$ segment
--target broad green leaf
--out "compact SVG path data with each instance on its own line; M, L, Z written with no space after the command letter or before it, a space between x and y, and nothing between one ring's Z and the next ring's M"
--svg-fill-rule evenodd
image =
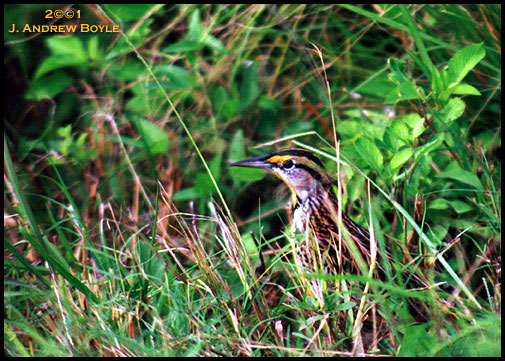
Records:
M414 81L407 81L400 84L398 90L400 94L400 100L420 99L420 96L418 92L418 89L415 84Z
M213 50L217 51L219 53L223 53L227 50L226 49L223 45L220 40L209 34L208 34L204 36L203 43Z
M439 198L441 197L437 198L428 205L428 209L431 210L441 210L448 209L450 206L449 201L448 201L444 198Z
M50 49L51 55L43 60L35 72L34 78L37 79L49 72L56 69L69 66L90 66L88 55L80 38L75 36L69 36L65 37L57 35L47 38L46 43L47 47Z
M75 36L61 36L57 35L49 37L46 41L46 44L50 50L52 55L70 55L80 62L83 62L87 60L87 54L84 48L82 41L79 37Z
M142 77L146 77L148 74L146 69L144 65L140 62L136 61L137 62L127 62L123 64L118 64L114 66L107 67L106 73L113 79L124 81L135 81Z
M434 225L436 226L432 227L428 233L431 235L430 239L434 241L435 245L440 245L446 236L447 235L449 226L447 225Z
M101 53L99 47L99 41L98 36L92 36L89 40L87 44L87 51L88 57L92 60L99 60L101 57Z
M456 85L452 90L452 94L459 95L476 95L478 96L482 94L474 87L468 84L461 83L461 84Z
M139 19L143 17L149 10L158 5L148 4L107 4L103 6L115 15L115 16L119 17L122 22L126 22Z
M385 104L392 104L401 101L415 99L419 99L422 95L424 98L424 91L416 86L414 81L411 80L400 83L397 88L390 92L386 98Z
M401 167L402 165L408 161L414 152L410 147L399 151L399 152L395 153L390 162L390 166L392 171L396 169Z
M460 117L463 113L465 109L465 103L459 98L453 98L449 100L449 101L441 111L441 114L445 121L452 121Z
M209 167L215 179L218 180L221 176L221 170L223 153L219 152L212 160L210 163Z
M383 75L379 75L379 76L367 79L367 80L359 85L354 89L355 93L363 95L373 95L381 98L385 98L397 85L389 79Z
M277 111L281 108L279 102L273 98L266 96L268 95L263 95L259 98L258 105L260 108L269 110L273 111Z
M214 193L215 192L215 188L209 175L207 172L201 172L196 175L194 187L196 193L203 197L208 196Z
M195 187L190 187L181 190L175 193L172 197L172 201L186 201L199 198L199 194L198 193L195 189Z
M356 121L352 120L348 120L346 121L342 121L337 123L337 131L341 134L345 135L347 137L352 138L358 136L361 132L362 127L360 123Z
M483 186L479 178L474 174L459 167L456 161L454 161L447 167L445 171L437 175L437 177L442 178L447 178L452 179L465 184L469 185L478 190L483 190Z
M169 80L168 87L171 89L178 89L189 88L194 86L196 82L195 78L190 72L183 68L178 66L172 65L160 65L155 68L155 73L161 75L166 76Z
M253 257L253 260L258 257L258 250L255 242L253 238L251 233L246 233L241 235L241 238L243 242L248 255Z
M65 138L69 138L71 135L71 129L72 125L70 124L68 125L63 127L59 127L56 131L56 134L60 137Z
M426 155L433 151L437 150L443 142L445 137L443 133L438 133L433 136L430 141L422 146L415 150L414 157L414 163L415 165L419 161Z
M64 55L50 56L44 59L35 72L34 79L37 80L44 75L51 71L65 67L80 66L89 66L88 62L82 60L69 54Z
M239 105L240 101L238 97L234 94L230 98L223 86L219 86L215 91L212 98L214 107L219 115L225 118L229 118L235 115L239 110Z
M461 82L470 71L483 59L485 55L485 51L483 43L478 43L467 47L455 54L453 58L449 61L448 68L448 86L450 86Z
M73 81L72 77L71 77L62 71L57 71L53 73L53 74L36 79L30 86L29 91L25 94L26 99L35 100L40 100L46 97L53 98L67 88L68 85Z
M169 53L170 52L186 52L198 50L202 49L204 45L201 43L193 40L189 40L185 39L177 42L168 46L163 49L163 52Z
M240 85L240 110L244 109L248 106L255 100L259 93L259 89L257 71L258 71L256 63L252 62L244 66L242 81Z
M237 130L232 139L230 143L229 150L229 158L227 158L231 161L235 161L244 160L246 157L244 142L244 136L243 131L244 130L241 129Z
M395 82L397 83L401 83L409 81L410 79L407 75L405 71L406 65L405 61L391 58L389 59L388 60L388 64L392 72L390 75L390 79Z
M473 210L474 208L473 206L469 204L462 201L456 200L450 201L451 205L458 214L467 212Z
M411 133L411 139L416 139L424 132L425 128L424 123L425 119L420 116L420 115L416 113L412 113L407 115L402 118L402 121L408 125L412 130Z
M439 94L443 91L444 87L444 86L441 75L440 74L437 69L433 68L432 75L432 79L431 86L432 90L435 94Z
M165 131L164 131L153 123L143 119L139 119L135 122L139 130L139 132L143 138L151 154L165 154L168 150L169 144L169 140L168 136Z
M215 187L208 173L209 172L203 172L196 175L195 181L194 188L197 193L202 196L207 196L213 194L215 191ZM212 160L209 165L210 170L215 180L218 181L220 177L221 173L222 153L218 153Z
M397 120L393 121L390 127L388 127L393 134L399 139L405 142L412 140L411 138L411 134L410 130L406 124L402 121L400 120Z
M265 171L258 169L239 167L234 167L229 167L230 171L233 180L236 185L238 180L251 182L259 180L265 177L266 174ZM235 134L230 144L229 151L229 161L237 161L247 159L245 151L243 130L239 129Z
M383 156L381 152L377 147L372 141L361 138L356 140L355 145L356 149L360 155L363 160L377 173L381 173L383 166Z
M189 23L188 28L188 37L189 39L197 42L201 42L203 39L204 34L204 30L203 25L200 18L199 10L197 8L192 14Z

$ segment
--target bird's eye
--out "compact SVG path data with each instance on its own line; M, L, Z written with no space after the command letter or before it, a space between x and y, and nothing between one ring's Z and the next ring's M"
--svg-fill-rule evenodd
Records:
M285 169L290 169L294 166L294 162L291 160L286 160L288 161L284 162L283 167Z

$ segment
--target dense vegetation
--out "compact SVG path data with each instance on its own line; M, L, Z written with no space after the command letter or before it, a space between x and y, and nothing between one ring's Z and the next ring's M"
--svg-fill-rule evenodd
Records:
M471 5L77 5L81 19L45 19L47 5L8 5L4 9L4 353L8 355L134 355L138 356L327 355L376 354L414 356L495 356L501 353L501 5ZM301 274L292 261L292 246L303 237L289 228L288 192L278 180L251 169L229 169L226 161L243 159L290 146L302 147L319 154L331 175L343 184L342 209L364 227L372 222L379 252L390 251L392 259L386 280L378 281L354 275ZM69 34L9 32L13 24L22 29L25 24L119 25L120 32L77 32ZM427 278L432 288L407 292L399 276L406 269ZM327 289L322 303L307 293L307 277L339 285ZM418 323L409 312L406 297L418 298L428 309L429 322ZM374 329L366 343L361 320L386 319L385 335ZM269 283L280 284L280 301L273 305L265 298Z

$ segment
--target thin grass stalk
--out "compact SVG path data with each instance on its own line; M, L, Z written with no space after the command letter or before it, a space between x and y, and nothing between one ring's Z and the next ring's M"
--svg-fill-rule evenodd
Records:
M419 227L413 219L403 207L399 203L394 200L382 189L364 173L358 168L350 162L346 162L354 169L374 185L374 186L388 201L392 203L395 208L401 213L417 232L434 257L439 260L440 263L470 300L477 308L481 309L482 307L470 291L443 257L436 250L433 243L423 231ZM325 153L307 145L296 141L292 141L296 144L302 147L324 156L337 162L337 159Z
M11 180L12 187L18 200L22 210L35 237L28 237L28 239L35 250L46 260L53 270L62 275L69 283L95 302L99 301L98 297L85 285L71 273L69 265L61 265L61 257L57 257L53 255L51 249L46 245L46 241L42 236L30 206L25 197L16 174L14 168L7 145L7 139L4 137L4 159L9 176Z
M191 133L181 117L172 101L150 67L142 56L131 42L126 34L121 27L118 26L121 34L127 43L145 67L155 82L169 104L184 130L202 162L203 165L210 178L213 185L216 190L229 218L234 219L226 203L218 185L208 165L200 151ZM117 25L105 12L98 4L97 7L101 12L112 24ZM236 228L236 226L233 222L233 227Z

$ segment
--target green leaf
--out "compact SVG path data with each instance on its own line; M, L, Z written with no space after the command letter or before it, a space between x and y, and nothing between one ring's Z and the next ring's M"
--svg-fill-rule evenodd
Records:
M195 187L187 187L189 188L182 189L174 194L173 193L172 200L173 201L186 201L199 198L199 194L195 189Z
M406 124L402 121L398 120L397 121L393 121L390 127L388 127L393 134L399 139L405 142L412 140L411 138L411 134L410 130Z
M119 18L122 22L126 22L134 20L137 20L141 18L156 5L148 4L107 4L103 6Z
M167 134L160 128L154 124L146 120L142 119L138 119L135 123L137 125L139 132L144 140L149 151L152 155L157 154L163 154L168 151L169 143L169 139Z
M459 95L476 95L478 96L482 94L474 87L468 84L462 83L461 83L457 85L452 89L452 94Z
M183 68L178 66L172 65L160 65L155 68L155 73L168 77L169 81L169 89L177 89L190 88L194 86L196 82L195 78L190 72Z
M380 174L382 170L383 166L383 156L381 152L374 143L369 140L364 139L360 138L356 140L355 145L356 149L360 155L363 160L376 172Z
M404 332L404 336L401 342L402 346L397 356L405 357L422 356L429 354L429 351L433 349L433 347L436 343L436 338L432 335L426 331L426 325L413 325L406 328Z
M98 60L101 58L101 54L99 48L99 41L98 36L92 36L89 40L87 44L87 48L88 48L87 52L88 56L91 60Z
M435 94L439 94L443 91L444 87L444 86L441 75L440 74L437 69L433 68L432 75L432 79L431 86L432 90Z
M415 160L417 161L426 154L427 154L437 149L443 142L445 137L443 133L438 133L433 136L428 143L425 144L417 149L416 148L415 155Z
M246 157L244 142L244 136L243 131L244 130L240 129L235 132L235 133L230 143L229 150L229 161L235 161L244 160Z
M474 174L459 167L456 161L453 161L446 169L445 171L437 175L437 177L442 178L447 178L452 179L465 184L469 185L478 190L484 190L483 186L479 178Z
M467 47L455 54L453 58L449 61L448 68L448 86L450 86L461 82L470 71L483 59L485 55L485 51L483 43L478 43Z
M194 189L200 196L207 196L213 194L216 190L214 185L208 173L209 172L203 172L196 175ZM209 168L215 180L218 181L221 175L222 153L218 153L209 164Z
M433 240L435 245L440 245L443 241L446 236L447 235L449 226L447 225L436 225L430 229L429 233L431 237L429 239Z
M444 198L437 198L429 204L428 207L429 210L441 210L448 209L450 206L449 202Z
M258 107L259 107L263 109L270 110L275 112L281 109L279 102L273 98L270 97L266 95L262 95L259 100L258 103Z
M458 214L467 212L473 210L474 208L473 206L469 204L462 201L456 200L450 201L451 205Z
M400 94L400 100L420 99L420 96L418 92L414 81L407 81L409 82L404 82L399 85L398 90Z
M407 75L405 71L406 65L405 61L404 61L391 58L389 59L388 60L388 64L392 72L390 75L390 79L395 82L397 83L401 83L409 81L410 79Z
M240 110L244 109L248 106L255 100L259 93L259 89L257 71L258 71L256 63L252 62L246 65L243 72L243 76L242 81L240 87L240 99L241 101L240 106Z
M204 44L201 43L197 41L184 39L168 46L163 49L163 51L168 53L173 52L186 52L199 50L203 48Z
M37 79L42 76L51 71L59 68L71 66L90 66L90 63L88 59L88 54L85 50L82 40L78 37L74 36L65 37L57 35L47 38L46 43L47 47L50 49L51 55L43 60L35 72L34 78Z
M432 72L428 66L413 52L407 49L405 49L405 50L409 56L413 59L417 66L418 66L428 79L432 76ZM433 80L432 82L432 87L433 85Z
M56 131L56 134L60 137L65 138L69 138L71 135L71 131L72 125L70 124L68 125L63 127L59 127Z
M251 233L241 234L241 238L244 244L246 250L249 256L252 257L253 262L258 256L259 255L257 247Z
M33 100L40 100L46 97L53 98L67 88L69 84L73 82L73 78L68 75L62 71L57 71L50 75L38 78L30 85L30 90L25 94L26 99Z
M213 97L213 104L217 111L219 115L225 118L229 118L234 116L239 110L239 106L240 100L234 93L232 97L229 97L226 91L223 86L219 86L215 91Z
M449 101L441 111L441 114L445 121L452 121L460 117L463 113L465 109L465 103L459 98L453 98L449 100Z
M221 169L223 153L219 152L212 160L210 163L209 167L216 181L217 180L221 177Z
M142 63L137 61L138 62L127 62L123 64L118 64L114 66L107 67L106 73L113 79L124 81L134 81L139 80L139 78L147 76L147 72L145 67Z
M78 58L76 58L71 55L60 55L58 56L51 56L43 60L37 69L34 76L34 80L37 80L44 75L51 71L65 67L78 66L88 66L87 62L83 61Z
M196 175L195 181L194 188L197 194L204 197L212 194L215 192L215 188L209 175L207 172L201 172Z
M424 95L424 91L416 86L414 81L411 80L400 83L394 90L390 92L386 98L385 103L388 104L392 104L401 101L415 99L419 99Z
M393 172L396 169L401 167L402 165L408 161L414 152L410 147L399 151L399 152L395 153L390 162L390 167Z
M204 30L203 25L200 18L199 10L197 9L192 13L188 27L188 37L189 39L197 42L201 42L203 39L204 34Z
M78 37L74 36L62 36L57 35L49 37L46 41L46 44L50 50L52 55L70 55L78 60L78 61L83 62L87 60L87 53L84 48L82 40Z
M425 128L424 123L425 119L420 116L420 115L416 113L412 113L407 115L402 118L402 121L408 125L412 130L410 136L412 140L416 139L424 132Z
M238 185L239 181L248 181L250 182L259 180L265 177L266 174L265 171L258 169L239 167L235 167L231 166L233 167L229 167L232 178L235 184ZM239 129L235 134L230 144L229 151L229 161L235 161L242 160L246 159L243 130Z
M217 51L219 53L223 53L227 50L226 49L223 45L220 40L209 34L205 35L202 42L206 45L213 50Z
M356 94L357 93L363 95L372 95L377 97L384 98L395 88L396 88L397 84L396 84L386 77L382 75L378 75L378 76L371 78L357 86L354 90Z

